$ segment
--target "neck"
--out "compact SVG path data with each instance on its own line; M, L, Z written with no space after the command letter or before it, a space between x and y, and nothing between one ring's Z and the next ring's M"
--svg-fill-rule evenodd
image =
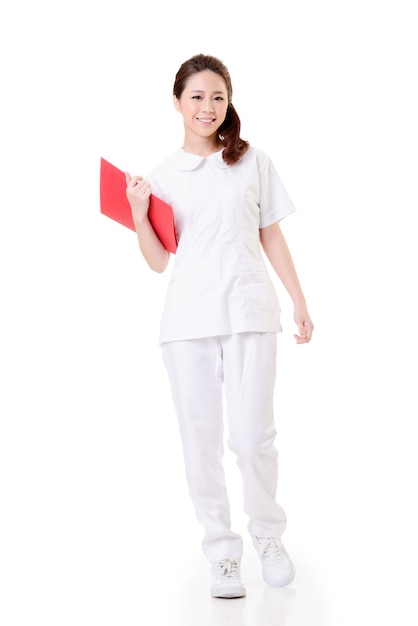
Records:
M201 156L209 156L214 153L217 152L223 148L223 144L220 140L217 135L209 138L189 138L185 137L183 145L183 149L187 152Z

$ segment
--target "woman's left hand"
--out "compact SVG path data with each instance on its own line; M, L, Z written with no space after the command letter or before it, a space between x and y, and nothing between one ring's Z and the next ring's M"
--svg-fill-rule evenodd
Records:
M295 309L294 315L294 319L297 325L299 334L294 334L295 339L297 344L309 343L312 337L314 326L310 317L305 307L301 309Z

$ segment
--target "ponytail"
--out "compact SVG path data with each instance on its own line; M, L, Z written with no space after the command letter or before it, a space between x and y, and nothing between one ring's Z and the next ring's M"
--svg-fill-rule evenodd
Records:
M224 147L222 154L224 162L229 165L233 165L238 162L249 148L249 142L241 138L240 135L241 122L234 106L230 103L227 110L227 114L225 119L219 130L220 139L223 141Z

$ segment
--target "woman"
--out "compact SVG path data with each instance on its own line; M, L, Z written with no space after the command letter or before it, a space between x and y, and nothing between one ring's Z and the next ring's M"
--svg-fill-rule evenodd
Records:
M294 578L294 566L281 541L286 525L286 513L276 500L278 456L274 443L276 434L273 407L276 366L276 333L281 331L279 302L262 256L262 249L292 299L298 333L294 335L298 344L309 343L313 328L298 276L278 222L295 209L269 157L240 137L240 119L232 103L232 83L227 67L216 57L200 54L185 61L178 70L173 87L174 106L184 119L184 144L145 178L126 174L127 191L141 251L151 269L161 273L168 265L169 255L154 232L147 215L151 191L173 207L178 246L161 321L160 343L169 378L181 434L187 482L197 518L204 528L203 551L212 565L212 596L228 598L245 596L245 588L240 578L240 564L243 551L242 538L231 530L230 512L223 468L223 418L222 395L225 390L229 447L236 456L243 480L244 510L249 519L248 529L260 557L265 582L273 587L289 584Z

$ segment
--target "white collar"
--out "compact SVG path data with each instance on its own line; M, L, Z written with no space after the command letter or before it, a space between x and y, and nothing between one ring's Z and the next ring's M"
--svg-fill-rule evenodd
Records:
M189 171L197 168L204 159L213 159L219 167L224 168L229 167L223 160L222 155L223 149L212 154L206 157L187 152L182 148L178 148L173 154L166 159L166 163L175 169Z

